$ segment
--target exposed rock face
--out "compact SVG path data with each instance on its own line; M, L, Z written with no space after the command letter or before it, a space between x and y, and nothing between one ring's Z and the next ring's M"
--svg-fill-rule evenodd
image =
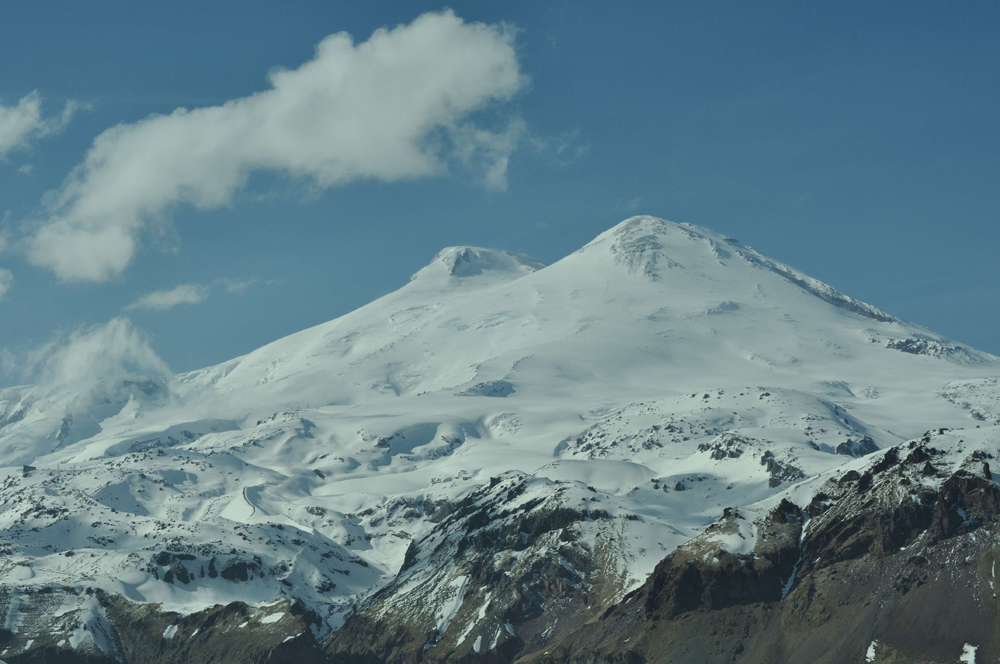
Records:
M617 513L613 505L603 504L595 491L573 483L553 482L515 473L493 478L489 485L460 503L429 535L412 543L398 577L359 609L325 646L334 661L410 662L440 660L511 661L552 641L612 604L622 596L630 576L616 547L635 515Z
M866 435L857 441L849 440L844 443L839 444L835 449L836 453L849 456L856 457L864 456L875 452L879 449L876 443L871 437Z
M995 581L1000 488L987 473L989 438L970 453L960 437L942 432L880 453L865 465L827 478L808 492L789 490L766 508L727 511L719 521L666 557L642 586L605 611L590 595L586 582L598 577L584 548L571 561L587 573L573 579L538 567L506 575L493 564L499 549L515 550L529 542L538 561L537 539L511 539L511 526L480 530L485 518L457 516L475 504L479 510L500 508L482 494L455 513L452 538L471 543L443 550L444 540L435 540L438 556L458 552L453 568L490 570L460 587L466 601L490 591L519 601L487 606L477 599L465 611L487 618L484 632L466 624L440 632L400 629L401 625L420 625L419 608L407 616L399 611L400 589L412 585L415 576L404 574L344 626L327 646L335 661L420 661L424 660L579 662L955 662L967 644L977 645L979 656L996 658L990 644L997 643ZM462 645L502 624L512 636L502 647L483 652ZM551 624L567 627L531 632L533 616L518 613L517 607L538 606ZM523 593L528 578L544 581L544 592ZM424 564L418 545L407 561L416 568ZM410 609L425 604L418 598L409 598ZM438 577L435 588L448 582Z
M718 461L741 458L745 454L758 459L760 465L764 467L769 477L768 484L771 488L780 487L783 483L797 481L805 478L805 473L788 461L779 460L771 450L767 449L767 442L727 432L711 442L699 445L698 450L709 454L710 458Z
M34 597L2 598L8 606L12 600L21 604L29 602L35 605L33 614L40 617L32 623L19 625L17 634L6 630L0 633L0 653L7 664L120 664L228 663L283 664L312 664L326 661L309 628L317 620L295 602L284 601L256 608L237 602L184 616L171 612L162 612L154 604L136 604L123 597L89 589L79 594L68 587ZM79 608L61 613L59 608L76 604Z
M752 554L732 555L725 550L723 533L734 533L740 516L731 509L721 521L665 559L645 584L613 609L532 659L547 662L871 662L957 662L965 647L978 647L976 661L995 661L1000 654L1000 629L995 584L995 562L999 555L1000 487L983 471L984 460L992 455L981 447L969 454L958 437L941 433L887 451L867 467L827 480L801 511L785 497L760 525ZM950 437L939 450L931 443Z
M492 478L488 485L440 511L433 530L412 542L397 578L361 605L324 644L315 639L321 618L289 599L257 608L238 602L183 616L98 590L64 588L27 595L0 597L0 610L17 603L23 613L45 617L0 634L0 657L11 664L34 662L98 663L239 662L535 662L822 663L956 661L966 647L977 647L977 661L995 661L1000 654L1000 608L995 593L996 560L1000 557L1000 489L988 467L999 445L990 431L941 432L853 461L853 468L792 487L759 505L725 511L721 519L665 557L640 587L625 595L632 582L619 548L639 518L606 494L576 482L557 482L513 472ZM180 579L186 556L162 550L148 563ZM242 568L230 564L216 572L239 576Z
M642 601L646 619L668 620L694 610L717 610L737 605L780 600L785 583L792 578L798 558L803 516L799 508L785 500L780 503L758 527L757 540L752 552L747 554L734 554L719 545L719 535L728 535L739 532L739 524L733 521L744 519L736 510L728 510L722 520L712 526L702 535L680 548L660 563L645 586L628 598L626 604Z
M892 349L911 354L945 358L955 361L975 363L981 361L966 348L961 346L944 344L934 340L918 338L908 338L906 339L895 339L886 342L886 347Z

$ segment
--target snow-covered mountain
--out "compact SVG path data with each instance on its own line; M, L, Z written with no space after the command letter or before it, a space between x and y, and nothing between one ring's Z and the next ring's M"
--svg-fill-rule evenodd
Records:
M978 435L988 447L1000 420L1000 359L914 326L710 230L634 216L553 265L506 252L472 247L446 248L399 290L335 320L295 334L223 364L170 378L130 375L89 386L86 392L49 385L0 390L0 586L0 615L6 615L6 644L0 640L0 658L11 661L76 654L121 661L183 661L232 648L230 633L243 631L258 649L236 661L281 661L279 657L407 661L469 657L508 661L554 644L640 588L662 560L735 508L765 520L777 498L869 462L858 458L920 438L928 429L986 429ZM756 538L735 528L727 551L751 555Z

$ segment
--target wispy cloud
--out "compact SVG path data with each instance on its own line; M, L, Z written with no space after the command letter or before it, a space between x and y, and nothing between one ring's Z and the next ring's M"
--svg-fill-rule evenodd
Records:
M141 296L124 309L127 311L138 310L166 311L180 305L197 304L206 300L215 292L222 292L243 295L252 287L260 285L270 286L281 282L273 280L263 280L257 277L241 278L230 278L225 277L214 280L210 285L192 284L182 284L170 289L158 290Z
M60 115L45 118L42 114L41 97L36 91L24 96L16 105L10 106L0 105L0 158L4 158L11 151L28 147L33 140L56 134L64 130L80 106L77 102L71 101L66 103Z
M634 211L638 209L643 203L643 199L641 196L637 196L626 202L622 207L626 210L630 211Z
M270 285L278 283L272 280L263 281L255 277L241 279L225 278L218 279L215 283L222 288L228 293L235 294L243 294L252 286L259 284Z
M14 280L13 273L9 270L0 268L0 301L2 301L12 286Z
M105 380L113 380L131 373L139 373L149 376L168 377L171 373L168 366L152 349L147 336L133 326L128 318L118 317L102 325L94 325L59 334L50 342L22 354L16 354L4 348L0 355L3 372L35 383L63 388L81 389Z
M366 42L356 44L346 32L329 36L317 45L315 58L294 70L276 69L269 74L270 89L217 106L178 110L109 129L96 138L85 159L49 198L45 217L37 222L26 243L29 260L68 281L105 281L121 274L134 259L144 232L152 226L168 224L171 208L184 203L203 210L229 205L252 171L267 170L304 178L320 190L365 178L389 182L442 174L455 165L475 170L489 187L505 189L508 160L524 128L519 117L503 121L498 129L482 126L482 111L510 99L526 85L514 46L514 31L510 26L466 23L449 11L424 14L410 24L376 31Z
M129 305L125 310L134 310L141 309L157 311L165 311L184 304L196 304L205 300L209 295L209 289L205 286L194 284L181 284L171 289L154 291L139 298Z
M545 136L533 133L528 136L528 141L538 154L559 166L566 166L583 158L589 151L589 146L581 143L579 130Z

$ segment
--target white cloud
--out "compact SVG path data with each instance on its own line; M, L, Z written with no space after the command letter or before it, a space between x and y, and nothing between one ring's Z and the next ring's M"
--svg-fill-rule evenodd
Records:
M270 170L308 179L318 189L362 179L393 181L443 174L453 163L477 170L488 186L504 189L508 159L524 126L516 117L499 131L482 127L477 113L509 99L525 87L514 46L514 31L508 26L464 22L450 11L423 14L410 24L376 31L368 41L356 45L346 32L329 36L317 45L315 58L294 70L276 69L269 74L270 89L220 105L153 116L136 123L119 125L98 135L86 157L48 201L47 217L34 229L27 245L29 261L54 271L63 280L104 281L123 273L137 252L143 231L167 222L171 208L184 203L206 210L230 204L253 170Z
M215 280L209 285L191 284L181 284L171 289L154 291L140 297L124 309L127 311L141 309L159 311L165 311L179 305L188 304L196 304L208 299L212 292L223 291L228 294L245 294L250 287L260 284L270 286L279 282L272 280L263 281L256 277L237 279L223 277Z
M243 294L252 286L260 282L257 278L252 277L244 279L221 278L217 282L227 293L234 294ZM265 284L269 285L273 282L269 281Z
M95 325L61 335L54 340L26 354L23 360L16 361L9 352L4 353L4 364L7 371L15 370L24 377L37 383L64 388L84 388L102 381L120 379L131 373L138 373L148 376L167 377L171 374L168 366L152 349L145 334L133 327L129 319L118 317L103 325Z
M67 125L78 108L78 103L71 101L67 102L61 115L48 118L42 116L40 95L36 91L25 96L14 106L0 106L0 159L10 151L27 147L32 140L61 132Z
M13 276L12 272L6 269L0 268L0 300L1 302L13 284Z
M566 166L580 159L588 153L590 147L580 143L580 130L545 136L535 134L527 137L529 143L538 154L546 158L558 166Z
M197 304L208 298L209 292L206 287L195 284L181 284L172 289L155 291L147 294L139 298L127 307L126 310L145 309L159 311L165 311L182 304Z

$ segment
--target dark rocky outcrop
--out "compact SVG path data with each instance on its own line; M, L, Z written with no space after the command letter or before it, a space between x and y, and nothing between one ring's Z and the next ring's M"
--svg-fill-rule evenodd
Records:
M597 490L572 483L557 483L512 472L499 477L457 505L429 535L409 545L399 577L362 605L324 647L334 662L509 661L537 649L577 627L614 603L627 580L612 534L627 529L628 519L615 517L601 505ZM597 538L595 547L585 542L602 532L609 536Z
M78 596L72 588L54 589L30 600L39 614L45 606L58 606L66 601L81 600L86 609L60 615L42 614L45 624L22 625L18 632L0 631L0 649L7 664L235 664L317 664L327 661L309 627L318 620L296 602L286 601L261 609L237 602L182 616L172 612L162 612L156 604L137 604L117 595L110 595L100 590L85 592Z
M706 531L706 537L698 538L681 547L659 564L643 588L629 600L643 600L646 618L671 619L689 611L722 609L730 606L780 600L784 583L791 578L799 557L799 541L803 520L802 510L787 501L783 501L760 526L754 552L747 554L733 554L714 544L712 537L716 532L736 531L735 519L743 519L736 510L728 509L722 520Z
M721 519L662 559L645 582L623 597L632 580L617 548L639 516L618 511L610 497L591 487L507 472L463 500L429 508L438 516L433 530L410 543L397 578L357 608L340 629L320 644L314 636L321 621L294 599L257 609L238 602L183 616L90 589L40 589L16 598L23 612L51 617L17 633L0 632L0 657L11 664L137 662L404 664L430 662L553 664L723 664L855 664L918 664L957 661L967 644L976 646L978 663L1000 659L1000 605L995 592L997 560L1000 556L1000 488L987 468L995 450L967 448L957 435L950 449L936 447L943 431L876 454L820 482L790 488L763 506L726 509ZM242 584L261 571L252 556L210 558L207 573ZM148 565L181 586L196 560L190 553L153 550ZM82 607L76 612L58 613L68 600ZM0 609L14 601L0 592Z
M952 467L950 475L922 484L927 463L942 453L917 442L887 451L862 472L851 471L826 483L801 512L785 500L761 525L753 554L734 556L719 548L706 550L712 529L726 529L736 513L729 510L720 522L664 560L646 583L621 603L540 654L525 658L534 662L641 663L645 662L770 664L882 662L897 664L958 661L966 644L977 646L976 662L996 661L1000 654L1000 606L995 593L996 560L1000 557L1000 486L983 476L981 452ZM810 519L800 542L795 536L802 518ZM790 565L796 569L791 583L786 575Z
M837 454L855 457L859 457L868 455L878 451L878 446L870 436L866 435L856 441L849 439L835 448Z

